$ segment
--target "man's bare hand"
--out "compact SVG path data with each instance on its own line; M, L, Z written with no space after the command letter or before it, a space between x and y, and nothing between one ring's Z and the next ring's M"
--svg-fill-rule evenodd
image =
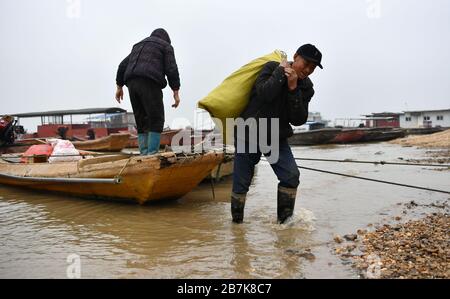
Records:
M123 99L123 88L119 86L117 86L117 91L116 89L115 97L116 101L120 104Z
M173 95L175 102L172 106L173 108L177 108L179 105L180 101L178 89L176 92L175 90Z
M286 59L284 59L280 62L280 66L284 68L288 67L289 65Z
M296 71L289 66L287 67L285 67L285 75L287 78L288 82L288 86L289 90L293 91L294 90L297 88L298 75L297 75Z

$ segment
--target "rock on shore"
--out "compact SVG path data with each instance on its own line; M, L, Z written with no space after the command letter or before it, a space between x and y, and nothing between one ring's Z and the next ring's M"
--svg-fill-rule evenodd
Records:
M369 278L450 278L450 215L443 213L434 213L422 219L394 225L386 224L372 232L368 232L360 236L361 240L359 244L346 245L335 250L341 257L351 259L352 266L358 270L362 277ZM359 254L352 254L357 247Z

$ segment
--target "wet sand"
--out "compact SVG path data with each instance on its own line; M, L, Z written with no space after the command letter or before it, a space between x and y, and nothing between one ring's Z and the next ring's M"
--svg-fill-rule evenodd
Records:
M301 170L301 188L296 202L295 216L285 225L276 225L276 178L268 164L260 162L246 205L244 225L231 224L229 200L231 185L231 178L215 185L215 199L213 199L210 184L202 184L185 197L176 201L142 206L115 202L90 200L0 186L0 278L67 278L68 256L75 254L81 258L81 278L333 278L359 278L358 271L342 261L334 252L335 247L334 236L347 234L370 224L384 223L401 213L402 205L411 201L421 204L448 200L448 195L368 182L342 177ZM430 167L412 167L313 162L301 162L300 165L350 174L445 190L449 189L448 171L437 171ZM372 144L324 146L320 147L297 147L293 149L296 156L308 158L348 159L397 161L428 158L427 150L384 143ZM419 210L407 216L413 220L423 216Z

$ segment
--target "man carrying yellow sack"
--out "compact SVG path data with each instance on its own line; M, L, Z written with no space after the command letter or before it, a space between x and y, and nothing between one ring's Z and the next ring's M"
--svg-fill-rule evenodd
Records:
M291 124L297 126L304 124L308 117L308 104L314 94L313 85L309 77L318 65L321 69L322 54L316 47L310 44L305 44L296 51L293 62L281 61L281 63L271 61L265 64L252 89L249 103L236 123L235 132L235 143L236 147L233 177L233 186L231 198L231 210L233 222L238 223L243 223L246 196L254 174L255 165L260 161L261 155L277 157L275 161L269 161L279 181L278 188L277 211L278 222L283 223L293 214L300 174L287 140L293 133ZM245 122L244 130L241 122ZM270 147L270 153L266 149Z

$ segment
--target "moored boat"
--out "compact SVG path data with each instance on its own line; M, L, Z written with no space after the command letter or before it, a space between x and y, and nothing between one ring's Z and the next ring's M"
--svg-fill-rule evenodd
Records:
M45 139L35 138L31 138L27 139L17 140L13 143L0 146L0 154L4 154L21 153L25 152L29 147L33 145L44 144L46 143Z
M387 141L392 140L397 138L401 138L405 136L406 134L405 130L403 129L391 129L393 130L389 130L380 132L382 134L378 134L377 136L372 137L371 141Z
M439 132L444 131L444 128L440 127L431 127L429 128L410 128L406 129L406 134L409 135L420 135L431 134Z
M92 140L78 141L74 141L72 142L76 149L80 150L114 152L118 152L125 148L129 141L130 135L129 133L113 133L108 136ZM21 153L25 152L30 146L35 145L48 143L44 138L30 138L28 139L16 140L13 144L5 145L0 148L0 154Z
M108 136L92 140L80 141L74 141L72 142L76 149L82 150L97 151L107 151L116 152L120 151L126 147L129 141L130 135L129 133L113 133Z
M0 183L10 185L48 191L60 192L72 195L102 198L123 199L132 200L142 204L148 201L179 198L192 190L201 181L223 160L223 153L211 151L203 154L184 154L180 155L170 152L147 156L110 155L84 159L77 162L45 163L12 163L0 158Z
M294 135L288 138L288 143L291 145L315 145L326 144L330 142L334 138L342 131L342 129L336 128L329 128L325 129L322 129L306 131L302 132L294 133Z
M369 142L380 141L379 138L384 135L382 133L390 131L394 129L393 127L375 127L373 128L364 128L360 129L365 131L365 132L364 136L358 141L361 142Z
M191 143L189 145L195 145L201 142L210 131L202 131L199 133L195 131L193 135L191 130L174 129L175 130L166 130L161 133L160 146L163 147L167 146L171 146L173 137L178 134L183 137L180 141L180 146L185 145L184 142ZM131 135L126 147L129 148L138 148L138 139L136 135Z
M343 144L350 143L358 142L365 136L366 132L366 130L359 128L355 128L357 129L343 129L329 142L332 143L339 143Z

